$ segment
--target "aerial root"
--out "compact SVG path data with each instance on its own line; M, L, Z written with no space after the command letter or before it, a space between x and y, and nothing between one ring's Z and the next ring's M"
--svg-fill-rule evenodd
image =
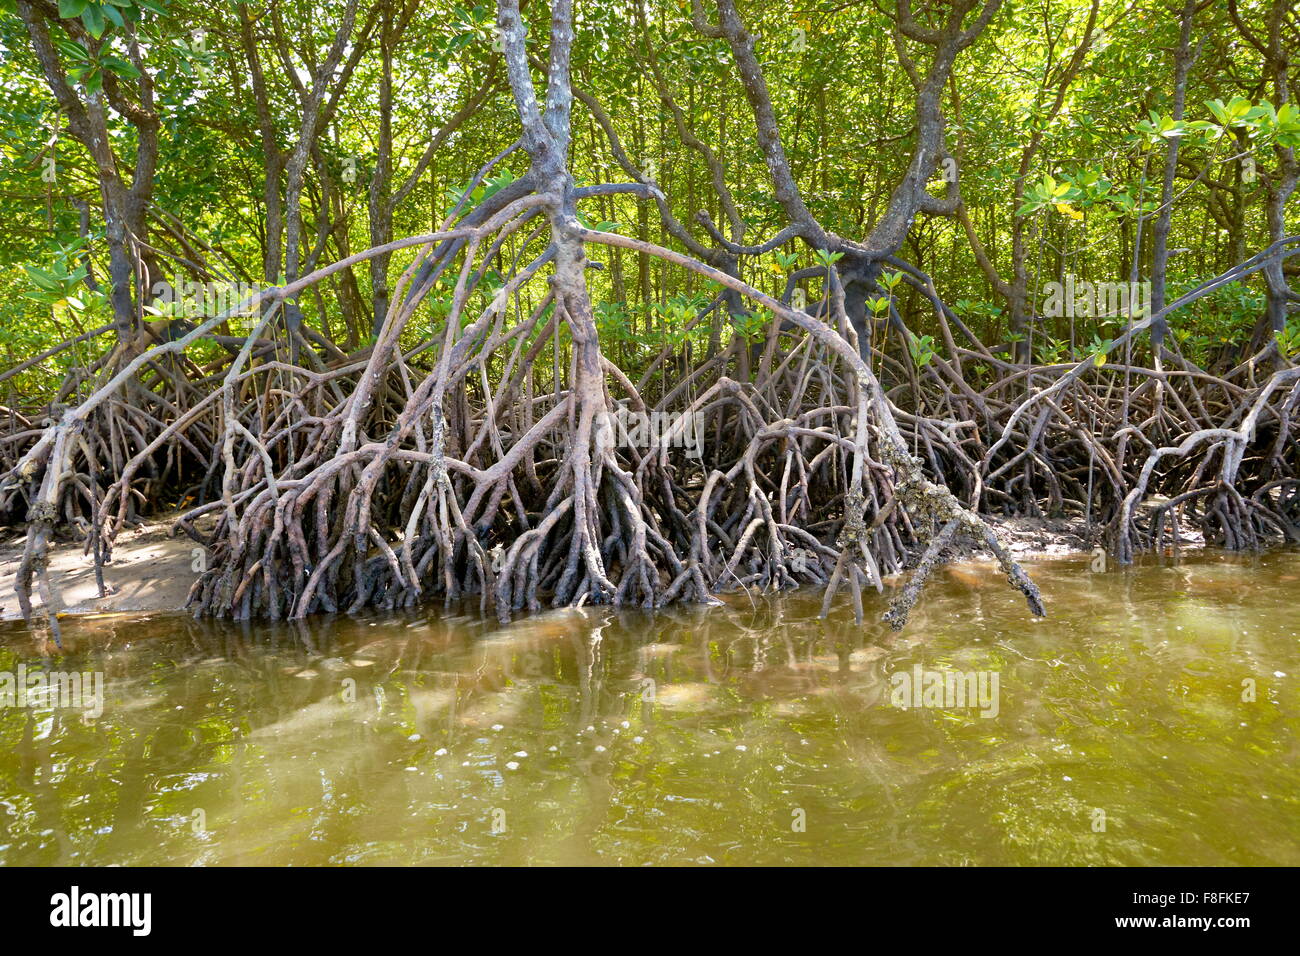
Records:
M957 358L985 362L990 380L967 382L961 362L928 365L890 390L834 327L698 263L680 263L737 290L785 321L748 378L750 344L738 335L698 368L680 373L669 344L637 384L604 359L573 243L521 231L552 198L533 195L505 203L479 224L426 236L372 349L339 362L252 347L275 340L286 289L273 290L244 348L200 377L174 356L192 337L105 365L89 398L68 409L0 409L0 508L30 522L18 597L30 617L33 586L54 606L45 560L56 528L78 529L102 564L121 530L164 499L190 499L177 525L207 550L189 601L196 615L285 618L471 597L500 618L553 605L601 603L651 608L678 601L712 603L724 591L823 587L825 614L844 587L861 622L864 589L912 566L913 573L882 618L894 629L904 626L929 576L963 543L992 553L1033 614L1045 613L1040 592L983 518L990 515L1079 516L1122 563L1147 550L1176 549L1189 529L1233 550L1300 538L1300 370L1275 352L1227 371L1207 372L1171 352L1156 370L1118 362L1025 367L959 347ZM401 338L438 275L456 275L447 322L434 338L406 348ZM883 339L867 354L888 369L908 360L904 342ZM530 302L523 294L546 263L557 270L546 290ZM571 233L640 249L634 241L573 226ZM481 287L490 264L505 283L490 294ZM718 297L696 319L719 323ZM1125 376L1139 381L1129 393L1115 387ZM686 257L641 243L672 262Z

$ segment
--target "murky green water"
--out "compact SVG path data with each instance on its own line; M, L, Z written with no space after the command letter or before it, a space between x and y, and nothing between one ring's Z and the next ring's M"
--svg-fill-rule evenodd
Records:
M873 596L866 628L856 628L847 605L819 622L817 595L732 597L727 609L675 609L652 616L597 608L549 613L502 627L469 614L420 613L245 630L172 616L110 616L65 622L66 655L43 657L45 645L17 624L0 625L0 674L25 666L104 673L103 713L96 719L46 698L0 709L0 862L7 864L665 863L772 864L1300 864L1297 674L1300 670L1300 553L1276 553L1257 559L1209 555L1182 564L1093 573L1079 559L1035 565L1052 617L1036 623L992 569L966 567L939 575L901 636L873 623L885 601ZM997 685L996 706L896 706L901 676L961 672Z

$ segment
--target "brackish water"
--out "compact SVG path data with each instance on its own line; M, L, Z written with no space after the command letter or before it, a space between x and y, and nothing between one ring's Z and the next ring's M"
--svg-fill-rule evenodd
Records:
M1254 558L1214 554L1093 574L1083 558L1031 564L1051 617L1035 622L993 568L969 564L937 574L901 635L876 623L888 595L869 597L867 624L855 627L846 594L826 621L818 620L819 594L732 595L724 608L676 608L652 615L595 608L549 612L508 624L443 610L254 627L196 622L183 615L112 615L64 620L64 654L18 624L0 624L0 674L26 667L103 673L103 712L96 718L46 699L0 708L0 864L1095 864L1300 864L1300 694L1300 553L1280 552ZM997 709L964 706L896 707L892 674L923 671L997 673Z

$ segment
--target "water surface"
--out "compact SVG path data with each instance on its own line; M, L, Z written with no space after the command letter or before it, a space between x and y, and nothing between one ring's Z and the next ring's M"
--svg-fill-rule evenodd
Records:
M1278 552L1255 558L1214 554L1093 574L1082 558L1030 565L1048 600L1050 618L1036 622L992 567L966 565L937 574L901 635L876 622L888 596L869 595L866 625L856 626L846 594L823 622L819 594L730 595L727 608L674 608L654 615L597 608L548 612L502 626L469 610L315 620L299 626L213 624L178 615L105 615L64 621L64 654L17 623L0 625L0 673L39 667L104 674L103 713L96 719L48 700L0 709L0 864L1151 864L1300 864L1296 675L1300 669L1300 553ZM896 707L894 674L924 672L998 675L997 713L968 706Z

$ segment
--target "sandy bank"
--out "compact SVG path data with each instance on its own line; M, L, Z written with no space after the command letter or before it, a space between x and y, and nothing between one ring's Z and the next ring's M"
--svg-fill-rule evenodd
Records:
M57 612L69 614L108 612L182 610L191 586L196 579L195 561L201 554L194 542L184 535L172 536L173 516L151 520L137 529L123 531L103 572L106 592L101 598L96 583L93 554L85 554L81 543L60 541L50 547L50 580ZM0 619L18 619L21 615L14 583L26 540L23 535L0 544ZM43 599L34 592L33 606L44 607Z

